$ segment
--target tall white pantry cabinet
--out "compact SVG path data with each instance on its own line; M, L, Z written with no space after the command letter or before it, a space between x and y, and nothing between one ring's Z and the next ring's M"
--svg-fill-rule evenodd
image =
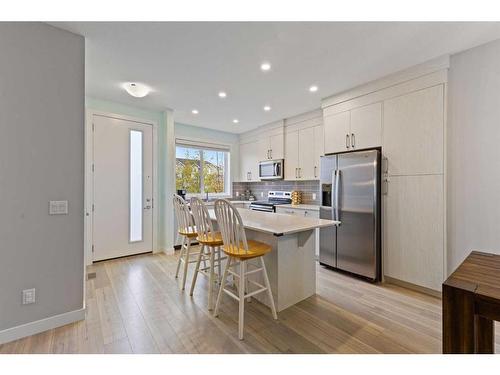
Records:
M325 153L350 151L374 147L382 147L382 272L386 281L401 282L439 292L446 275L446 246L445 151L446 97L447 77L449 58L442 58L323 100L322 106L324 119Z

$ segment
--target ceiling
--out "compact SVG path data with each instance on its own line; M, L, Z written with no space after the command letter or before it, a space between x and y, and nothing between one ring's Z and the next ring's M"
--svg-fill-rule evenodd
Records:
M177 122L236 133L249 130L266 123L299 114L319 107L321 98L448 53L453 53L500 38L500 23L460 23L304 22L107 22L63 22L52 25L86 36L86 95L153 110L173 109ZM120 84L132 81L148 84L154 91L144 98L133 98L124 91ZM264 61L271 62L272 68L267 72L262 72L259 65ZM320 88L316 93L310 93L308 89L313 83ZM224 100L217 96L221 90L228 93ZM263 110L265 104L273 108L268 113ZM199 115L192 115L191 109L198 109ZM238 125L232 122L237 117Z

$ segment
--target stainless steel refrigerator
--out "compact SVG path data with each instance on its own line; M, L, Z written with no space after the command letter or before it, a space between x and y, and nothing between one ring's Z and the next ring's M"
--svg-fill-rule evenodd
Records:
M334 268L352 273L374 281L380 280L381 258L381 234L380 181L381 177L380 170L381 157L378 149L323 156L321 160L321 197L320 218L338 220L342 223L337 227L321 228L320 233L320 263Z

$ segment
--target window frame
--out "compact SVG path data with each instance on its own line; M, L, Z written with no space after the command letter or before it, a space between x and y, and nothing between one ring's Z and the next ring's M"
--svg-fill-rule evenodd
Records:
M220 193L208 193L211 198L227 198L232 196L231 171L231 146L224 144L217 144L199 140L192 140L176 138L175 145L175 150L177 154L177 147L181 147L193 149L200 151L200 163L202 170L205 160L204 155L205 151L213 151L224 152L224 181L225 191ZM203 172L200 175L200 193L187 193L186 198L196 197L201 198L206 198ZM174 178L177 179L177 174ZM177 155L176 157L176 163L177 161Z

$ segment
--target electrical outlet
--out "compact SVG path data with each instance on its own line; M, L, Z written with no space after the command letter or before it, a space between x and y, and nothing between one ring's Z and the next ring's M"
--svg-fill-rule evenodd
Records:
M261 197L264 197L264 192L261 192Z
M22 304L25 305L30 304L34 304L36 301L36 292L35 288L30 288L32 289L27 289L22 291Z
M236 192L236 197L239 197L239 192Z
M316 200L316 193L312 193L312 200Z

